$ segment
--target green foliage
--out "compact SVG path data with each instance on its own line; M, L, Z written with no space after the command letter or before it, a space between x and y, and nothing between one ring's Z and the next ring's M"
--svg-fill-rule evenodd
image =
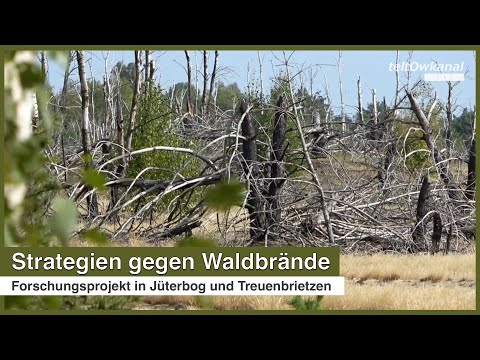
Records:
M216 104L222 111L232 110L240 103L241 99L245 96L242 92L238 86L236 82L226 85L222 82L219 82L218 85Z
M168 106L168 99L161 89L152 84L147 95L143 97L139 105L132 144L132 150L137 150L145 148L157 146L178 147L187 147L195 150L195 144L192 142L185 144L180 135L175 134L173 121L174 117ZM201 165L200 160L188 154L175 151L152 151L133 156L129 164L128 171L128 177L135 177L143 170L147 168L153 168L143 173L142 178L165 180L169 180L197 176L200 172ZM162 200L162 205L167 207L176 194L168 194ZM185 201L193 201L198 199L197 190L194 190L194 196L190 197L186 197Z
M61 297L55 296L5 296L5 308L11 310L127 310L132 308L136 301L138 301L138 297L128 296L65 296Z
M52 219L52 231L55 236L65 245L68 240L70 235L73 231L77 223L78 217L78 212L77 208L75 204L71 199L60 197L56 197L52 202L52 208L54 212Z
M293 297L290 303L296 310L317 311L322 310L321 302L323 298L323 296L317 296L313 299L308 299L301 296L296 296L294 297Z
M90 186L91 187L95 188L99 191L106 191L107 187L106 189L105 183L107 182L107 179L104 173L102 173L95 169L88 169L83 172L83 176L82 176L86 184Z
M48 94L51 90L43 84L43 77L40 72L38 64L21 60L15 56L26 55L19 52L6 54L5 72L4 153L3 171L5 191L5 209L4 238L7 246L22 245L44 245L48 243L51 230L51 223L47 221L46 212L52 200L60 188L58 183L52 177L47 168L47 160L44 154L44 150L53 139L53 132L55 124L52 118L48 116L47 106ZM19 129L32 126L27 119L17 112L19 103L14 94L32 90L30 94L23 96L33 96L34 91L37 95L37 101L40 119L33 131L32 135L20 140L18 133ZM19 79L18 84L15 79Z
M188 82L180 82L171 87L168 92L167 95L169 99L173 97L175 105L175 110L181 113L185 113L188 108ZM192 105L198 109L200 106L200 102L201 100L198 94L198 89L193 85L191 85L190 89L192 97Z
M97 229L88 229L81 234L82 238L95 245L104 245L108 243L109 239L105 233Z
M32 296L5 296L5 309L10 310L57 310L62 308L61 297L53 296L36 297Z
M419 171L423 171L423 169L431 167L432 163L430 156L431 156L427 145L423 139L423 134L422 130L411 130L408 132L410 126L403 124L398 124L395 128L395 135L401 139L403 147L402 152L403 157L411 153L406 160L405 163L406 168L411 172Z
M136 301L138 301L138 297L128 296L84 296L80 297L68 296L63 298L62 309L63 310L127 310L132 308Z
M196 296L195 298L197 306L201 309L207 309L205 310L212 309L214 306L214 298L210 296Z
M460 142L464 142L470 138L472 134L472 123L475 115L473 110L469 110L466 108L464 108L461 114L454 119L453 124L453 130L454 138Z
M235 181L228 182L222 182L210 188L206 192L205 197L205 201L208 207L213 210L220 211L226 211L235 206L242 206L245 195L245 185L239 182Z

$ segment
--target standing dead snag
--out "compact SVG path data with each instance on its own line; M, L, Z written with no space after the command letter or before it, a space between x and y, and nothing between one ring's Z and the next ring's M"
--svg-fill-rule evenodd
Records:
M468 170L466 191L465 191L467 199L471 200L475 200L475 192L476 184L475 186L476 172L476 141L475 137L476 133L476 109L474 109L474 115L471 124L472 133L470 146L469 149Z
M245 139L243 141L243 160L242 164L244 173L250 188L247 203L247 207L249 212L250 224L250 240L252 243L262 240L265 227L265 215L263 209L261 195L261 190L259 180L259 169L257 161L257 156L256 135L254 126L251 117L248 113L248 108L246 100L242 100L240 108L241 116L244 116L241 127L242 129L242 135Z
M476 141L477 140L473 139L470 146L469 151L468 169L468 173L467 184L465 193L467 198L470 200L475 200L475 190L476 184L475 186L476 172Z
M285 154L286 125L287 109L287 104L281 95L277 102L277 106L278 110L275 114L275 120L272 141L271 166L271 179L268 191L268 197L270 208L268 213L269 217L269 230L274 233L276 232L277 225L281 220L281 211L279 195L285 182L285 176L283 167L281 163Z
M209 111L209 107L211 103L214 98L213 93L215 87L215 83L216 79L218 62L218 58L219 54L217 49L215 53L215 55L213 69L211 74L209 94L207 99L207 103L206 106L207 112Z
M448 194L451 199L458 199L459 193L455 190L459 190L452 184L452 176L448 169L447 163L442 155L438 150L435 145L432 136L432 129L425 114L411 92L407 90L406 93L411 104L413 112L414 112L422 128L423 132L423 138L429 149L433 155L434 161L439 174L445 185L448 191Z
M446 151L446 157L448 160L451 156L452 149L453 145L452 136L453 121L452 98L453 86L451 82L449 80L448 85L448 98L446 106L446 111L447 121L445 125L446 127L445 135Z
M89 107L88 84L86 78L84 56L83 51L77 51L78 72L79 74L81 90L82 108L82 118L81 125L82 145L85 164L85 170L90 170L93 166L90 151L91 145L90 141L89 120ZM96 194L94 193L86 198L87 200L89 215L97 214L98 212ZM88 186L85 186L86 191L90 190Z
M432 247L431 251L433 255L434 254L439 251L439 246L441 241L442 229L442 223L440 215L437 211L433 215L433 226L432 243Z
M427 214L426 202L430 192L430 186L428 177L427 173L423 178L418 200L417 202L416 217L416 224L412 236L416 248L415 250L419 249L425 246L425 237L424 239L425 231L425 226L429 219L425 219L425 215Z
M358 101L358 122L363 125L364 123L363 107L362 102L362 94L361 79L359 75L357 83Z
M384 162L383 166L384 167L379 170L378 177L379 181L383 184L384 184L388 177L388 173L391 163L392 163L395 152L395 143L392 142L387 145L386 149ZM385 195L385 190L384 193Z
M189 114L193 114L193 103L191 89L192 91L192 70L190 57L188 51L185 51L185 53L187 64L187 110Z
M208 97L207 90L208 82L209 78L208 71L208 61L209 55L208 51L203 51L203 68L204 66L203 75L203 88L201 105L202 109L202 115L205 115L206 113L207 95Z

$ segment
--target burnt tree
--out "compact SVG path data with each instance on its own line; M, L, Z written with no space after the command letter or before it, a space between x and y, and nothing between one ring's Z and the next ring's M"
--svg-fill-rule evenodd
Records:
M277 227L281 220L281 209L279 196L286 179L282 163L285 152L286 126L287 110L287 103L281 95L277 102L277 111L275 114L272 140L271 163L271 178L268 191L268 200L270 208L268 212L269 218L269 230L275 234L277 230Z
M440 215L437 211L433 215L433 225L432 244L431 253L434 254L439 251L439 246L441 241L442 229L442 223Z
M248 106L246 101L242 100L240 107L240 112L243 118L241 126L242 134L244 138L243 143L243 160L242 165L245 176L250 186L250 190L247 201L247 205L250 221L250 239L252 243L260 241L263 237L265 226L265 214L263 210L263 204L261 194L262 192L260 187L259 178L260 173L257 160L257 149L255 128L251 117L248 111Z
M424 218L427 213L427 199L429 195L430 191L430 185L428 179L428 173L423 178L421 187L417 203L416 216L416 224L412 236L415 246L415 251L425 246L425 225L429 220Z
M467 184L465 193L466 197L470 200L475 200L475 190L476 168L476 141L474 137L470 145L469 152L468 167L468 171Z

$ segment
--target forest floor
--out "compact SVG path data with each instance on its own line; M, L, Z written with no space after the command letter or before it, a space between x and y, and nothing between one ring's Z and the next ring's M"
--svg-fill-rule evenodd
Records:
M321 310L474 310L476 306L475 261L475 252L466 254L430 255L395 255L385 254L363 255L340 255L340 274L346 277L345 296L325 296L321 302ZM142 298L133 308L140 310L198 310L208 308L216 310L293 310L292 297L286 296L214 296L202 300L202 297L184 296L150 296Z

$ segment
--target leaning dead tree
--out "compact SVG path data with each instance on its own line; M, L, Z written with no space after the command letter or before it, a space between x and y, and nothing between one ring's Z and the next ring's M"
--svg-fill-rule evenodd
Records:
M410 102L412 109L418 120L423 131L423 139L427 145L434 159L436 168L448 191L449 197L452 199L458 199L461 197L461 193L458 187L454 185L453 179L448 167L448 159L445 159L435 144L432 135L432 129L425 114L415 98L410 91L406 90L406 93Z

